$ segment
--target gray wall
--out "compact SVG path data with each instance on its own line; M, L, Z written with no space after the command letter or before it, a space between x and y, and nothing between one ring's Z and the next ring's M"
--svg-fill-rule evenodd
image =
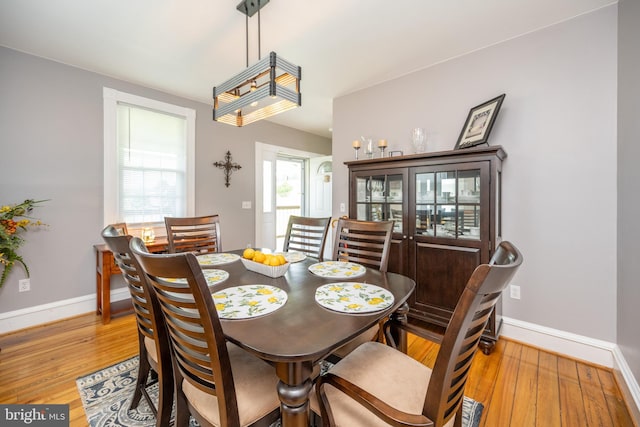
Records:
M331 145L327 139L267 122L260 122L241 129L213 122L210 106L0 47L0 204L18 203L28 198L51 199L33 214L50 225L46 230L30 231L25 235L27 241L21 252L31 270L31 292L17 293L18 280L26 276L18 265L0 291L0 313L87 295L95 294L95 257L92 246L101 242L100 233L103 227L103 86L195 109L196 113L196 214L218 213L221 217L223 248L239 248L254 240L254 211L241 209L242 200L254 200L254 141L330 155ZM241 170L233 173L230 188L225 187L223 172L211 164L223 159L227 150L231 151L234 161L242 166Z
M339 204L348 202L347 169L343 162L354 158L351 141L362 135L388 139L391 148L410 152L410 130L418 126L426 128L428 152L453 149L470 108L503 93L506 97L490 139L491 145L502 145L508 154L503 170L503 237L514 242L523 252L526 261L512 282L521 286L521 300L503 298L503 315L514 319L611 342L616 342L616 202L616 134L617 6L613 5L559 24L489 47L412 74L334 100L333 149L333 213L339 215Z
M640 110L640 86L637 81L640 70L640 53L638 41L640 40L640 3L635 0L622 0L619 2L618 89L618 276L618 344L636 380L640 381L640 335L637 330L640 323L640 311L637 306L640 301L640 265L638 258L640 251L640 229L639 225L640 211L640 200L638 188L640 181L640 170L637 163L640 156L640 145L638 135L638 114Z

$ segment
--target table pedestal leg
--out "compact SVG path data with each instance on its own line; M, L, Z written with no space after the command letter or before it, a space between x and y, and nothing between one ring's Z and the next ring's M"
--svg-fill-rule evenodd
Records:
M397 347L397 349L406 354L407 352L407 340L406 331L403 329L393 327L394 323L402 325L406 325L408 320L407 315L409 311L409 305L406 303L404 303L393 313L390 316L392 321L391 324L391 333L393 337Z
M313 365L309 362L294 362L290 363L276 363L276 372L280 380L277 387L277 391L281 402L282 427L307 427L309 424L309 394L312 388L311 376Z

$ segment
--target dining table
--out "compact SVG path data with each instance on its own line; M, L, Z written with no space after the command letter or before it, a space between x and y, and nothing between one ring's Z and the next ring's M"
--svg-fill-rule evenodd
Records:
M277 391L281 404L282 427L307 427L310 420L309 397L320 362L335 350L390 316L400 323L406 323L407 300L415 288L415 282L407 276L359 266L358 277L345 277L313 268L325 265L318 260L302 255L289 264L286 273L280 277L272 277L247 269L241 259L243 250L228 251L218 265L202 265L203 269L214 268L228 272L228 278L211 288L215 298L234 288L249 285L266 285L285 292L287 301L274 311L253 317L225 318L219 315L224 333L228 340L273 365L279 380ZM321 305L316 292L328 288L324 285L348 286L381 288L388 298L382 309L365 308L366 312L344 312ZM399 342L406 353L406 338L401 331L393 331Z

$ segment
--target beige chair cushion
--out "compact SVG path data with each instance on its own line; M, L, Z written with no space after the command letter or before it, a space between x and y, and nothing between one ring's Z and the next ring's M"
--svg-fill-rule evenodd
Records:
M256 421L280 406L280 402L276 390L278 380L273 367L242 349L231 343L226 343L232 367L240 421L241 425L246 426ZM194 408L206 419L215 426L220 425L217 397L204 392L190 384L187 380L184 380L182 386L185 396Z
M396 409L413 414L421 414L431 374L430 369L399 351L380 343L374 342L366 342L352 352L328 371L346 379L366 390ZM324 386L337 427L365 427L388 426L384 422L352 399L328 384ZM319 406L315 393L310 398L311 409L316 413L320 414ZM454 417L445 426L453 427Z

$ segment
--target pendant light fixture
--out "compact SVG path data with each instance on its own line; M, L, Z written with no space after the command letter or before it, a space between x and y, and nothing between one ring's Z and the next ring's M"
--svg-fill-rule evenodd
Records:
M302 105L300 89L301 68L283 59L273 52L264 58L260 58L260 9L267 4L270 0L244 0L236 8L246 16L246 55L247 69L223 83L213 88L214 107L213 112L213 120L240 127ZM249 18L258 12L258 53L259 61L249 68L248 26Z

